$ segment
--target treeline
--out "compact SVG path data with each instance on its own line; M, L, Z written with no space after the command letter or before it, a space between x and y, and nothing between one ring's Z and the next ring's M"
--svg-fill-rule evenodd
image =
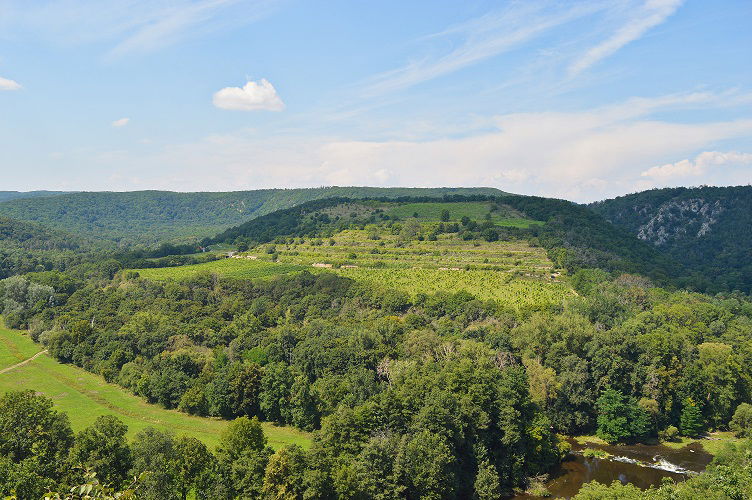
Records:
M153 402L197 414L225 417L252 416L316 432L314 451L318 465L308 472L325 492L311 498L344 497L351 490L369 498L384 490L398 492L396 497L468 497L479 487L500 494L525 485L526 479L543 473L560 460L563 452L546 416L530 400L524 367L477 340L456 338L448 344L417 315L406 322L393 314L404 314L410 305L405 296L388 291L378 297L355 289L352 281L331 275L314 276L305 274L268 283L218 282L210 276L188 282L159 285L138 279L103 288L85 286L72 294L63 305L28 318L34 337L42 341L60 361L76 363L130 389ZM427 305L439 318L448 307L458 316L481 314L484 304L461 295L428 299ZM51 312L52 320L40 319Z
M275 452L269 445L258 419L243 417L232 421L223 432L216 450L211 450L198 439L148 427L135 435L131 442L127 438L128 427L114 415L99 415L92 425L76 434L72 431L66 414L54 411L52 400L29 391L10 391L0 398L0 493L4 498L35 499L117 499L134 498L147 500L198 499L271 498L295 498L308 489L304 474L317 457L296 445L285 447ZM314 498L326 498L326 491L316 490Z
M70 235L48 229L36 224L0 217L0 278L37 271L64 270L83 262L88 251L83 249L84 242Z

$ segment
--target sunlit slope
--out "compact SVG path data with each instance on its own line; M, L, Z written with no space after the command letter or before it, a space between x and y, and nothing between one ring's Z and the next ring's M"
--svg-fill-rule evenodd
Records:
M215 446L222 431L228 421L197 417L149 404L118 386L106 382L100 377L74 366L59 363L45 353L31 361L0 374L0 394L10 390L31 389L52 398L57 408L67 413L74 431L78 431L92 424L99 415L111 414L116 416L128 425L130 435L150 426L198 438L210 446ZM0 328L0 372L40 352L41 348L22 332ZM294 429L264 424L264 429L271 445L277 447L294 443L307 447L310 441L308 434Z
M236 278L262 278L305 270L312 272L334 272L375 288L393 288L404 291L413 296L423 293L466 291L481 299L493 299L511 307L542 306L557 303L572 293L568 285L558 277L544 249L520 240L488 242L481 240L465 241L450 235L440 234L435 241L426 240L405 242L399 234L391 234L387 228L367 225L363 228L341 231L327 238L287 238L284 243L270 243L219 261L190 266L137 270L142 277L155 280L178 279L205 272Z

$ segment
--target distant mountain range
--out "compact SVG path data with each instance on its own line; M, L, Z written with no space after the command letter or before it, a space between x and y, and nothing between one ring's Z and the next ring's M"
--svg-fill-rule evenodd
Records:
M502 191L492 188L383 188L361 187L323 187L306 189L271 189L247 191L182 193L165 191L54 193L50 192L19 193L7 192L5 201L0 201L0 215L20 220L36 222L89 238L105 239L123 244L151 244L166 240L181 240L212 236L224 229L244 222L252 218L313 200L332 197L352 198L417 196L440 197L444 195L502 195Z
M14 199L29 198L36 198L41 197L52 196L69 193L70 192L58 191L52 191L40 190L38 191L31 191L27 192L17 191L0 191L0 202Z

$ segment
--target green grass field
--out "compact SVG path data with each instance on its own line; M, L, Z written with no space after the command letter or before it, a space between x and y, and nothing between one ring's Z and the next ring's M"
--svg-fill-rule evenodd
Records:
M228 422L216 419L196 417L173 410L167 410L147 402L116 385L107 383L100 377L74 366L59 363L45 353L28 363L0 374L0 394L12 390L31 389L49 397L54 401L56 408L68 414L73 430L78 431L92 424L99 415L110 414L115 415L128 425L130 436L149 426L171 430L178 435L187 435L196 437L211 447L216 446L220 434ZM0 327L0 370L29 358L42 349L23 332L10 330ZM290 428L264 423L264 429L270 445L277 448L287 444L298 444L305 447L310 446L310 436L306 433Z

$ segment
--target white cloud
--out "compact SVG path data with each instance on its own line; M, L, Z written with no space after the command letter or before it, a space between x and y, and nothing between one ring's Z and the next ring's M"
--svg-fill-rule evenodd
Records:
M679 8L684 0L646 0L641 7L633 10L633 14L627 18L626 22L610 37L587 51L569 67L570 75L576 75L605 58L613 54L626 45L640 38L650 29L661 24Z
M468 137L409 140L365 140L341 137L303 137L287 136L259 137L259 130L245 130L140 153L118 153L101 164L131 180L120 183L78 186L90 189L145 189L216 190L333 185L423 186L494 186L512 192L560 197L580 201L591 201L659 185L661 181L640 175L648 166L664 164L670 158L685 158L697 151L708 150L717 142L749 137L752 133L752 120L680 123L657 120L655 114L667 115L668 109L721 106L725 102L715 94L685 94L646 99L631 99L614 105L574 112L531 112L500 115L494 118L495 128ZM691 178L694 184L742 184L750 181L749 171L737 169L722 177L710 169L702 175Z
M111 125L114 127L122 127L128 124L130 120L129 118L123 118L113 121Z
M220 109L248 111L257 110L282 111L285 106L273 85L267 79L261 79L259 82L249 81L242 87L227 87L220 90L213 95L213 104Z
M7 79L0 77L0 91L7 91L18 90L22 88L20 84L13 80Z
M655 166L641 173L641 177L649 177L658 180L666 180L681 177L696 177L701 176L707 173L709 168L716 167L752 165L752 155L751 153L706 151L699 154L693 159L684 159L678 162Z

